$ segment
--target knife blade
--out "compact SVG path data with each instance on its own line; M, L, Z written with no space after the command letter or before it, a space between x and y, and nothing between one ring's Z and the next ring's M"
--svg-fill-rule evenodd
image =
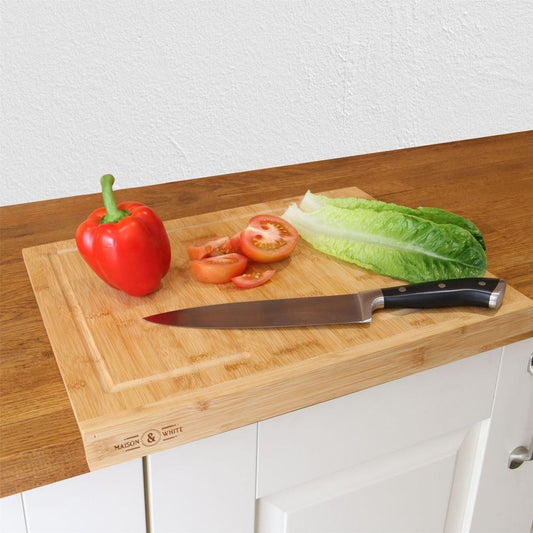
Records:
M493 278L462 278L458 279L428 282L368 290L352 294L347 294L238 302L211 305L180 309L144 317L147 321L163 325L193 328L232 329L296 327L361 323L371 322L373 311L385 308L436 308L462 306L475 306L496 309L501 306L507 284L503 279Z

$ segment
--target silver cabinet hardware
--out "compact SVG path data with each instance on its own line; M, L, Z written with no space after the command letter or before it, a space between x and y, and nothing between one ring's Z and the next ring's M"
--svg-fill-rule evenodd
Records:
M523 462L530 461L533 459L533 437L528 449L524 446L519 446L512 450L509 456L508 463L508 468L513 469L517 468L523 464Z

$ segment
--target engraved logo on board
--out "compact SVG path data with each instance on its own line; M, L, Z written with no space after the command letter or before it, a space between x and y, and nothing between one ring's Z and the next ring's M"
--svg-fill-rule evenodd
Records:
M131 435L122 439L117 443L113 444L113 452L125 452L139 449L143 447L152 447L163 441L169 441L175 439L184 431L182 426L175 424L170 424L157 428L152 428L147 430L142 434Z

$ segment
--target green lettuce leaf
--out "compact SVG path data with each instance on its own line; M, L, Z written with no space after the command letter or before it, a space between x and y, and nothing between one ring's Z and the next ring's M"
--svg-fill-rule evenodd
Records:
M482 246L469 231L455 224L442 224L398 210L380 209L349 207L340 207L324 202L302 202L303 209L292 203L282 216L298 230L302 238L319 251L387 276L412 282L482 276L487 268L486 254Z
M313 210L322 205L332 205L338 207L349 209L371 209L377 211L391 211L419 217L440 224L452 224L464 228L472 234L484 249L486 249L485 242L482 234L478 227L470 220L449 211L433 207L419 207L416 209L398 205L393 203L354 197L334 198L330 198L324 195L314 194L308 190L301 202L300 207L305 210Z

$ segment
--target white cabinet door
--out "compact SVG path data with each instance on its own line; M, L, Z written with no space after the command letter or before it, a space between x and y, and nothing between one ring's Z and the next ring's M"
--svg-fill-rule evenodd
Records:
M146 531L146 525L144 507L144 490L142 461L139 459L72 478L28 491L23 493L23 499L28 533L133 533Z
M533 437L533 376L528 370L533 354L533 338L504 347L502 363L495 398L492 418L477 498L475 502L471 527L473 533L505 532L514 533L529 533L533 527L533 461L525 462L515 469L508 469L508 458L511 451L518 446L531 447Z
M0 499L0 533L26 533L26 529L23 506L21 494L17 494Z
M498 349L334 400L259 423L258 440L258 501L257 532L270 533L419 532L427 533L444 531L450 518L464 515L479 473L479 454L484 449L501 354Z
M329 533L354 532L375 533L398 532L421 533L442 532L445 526L457 455L465 436L463 431L437 438L319 479L261 499L258 511L258 532L263 533Z
M254 424L151 455L147 458L148 468L151 533L215 533L252 533L254 528L256 464L256 447L257 425Z

